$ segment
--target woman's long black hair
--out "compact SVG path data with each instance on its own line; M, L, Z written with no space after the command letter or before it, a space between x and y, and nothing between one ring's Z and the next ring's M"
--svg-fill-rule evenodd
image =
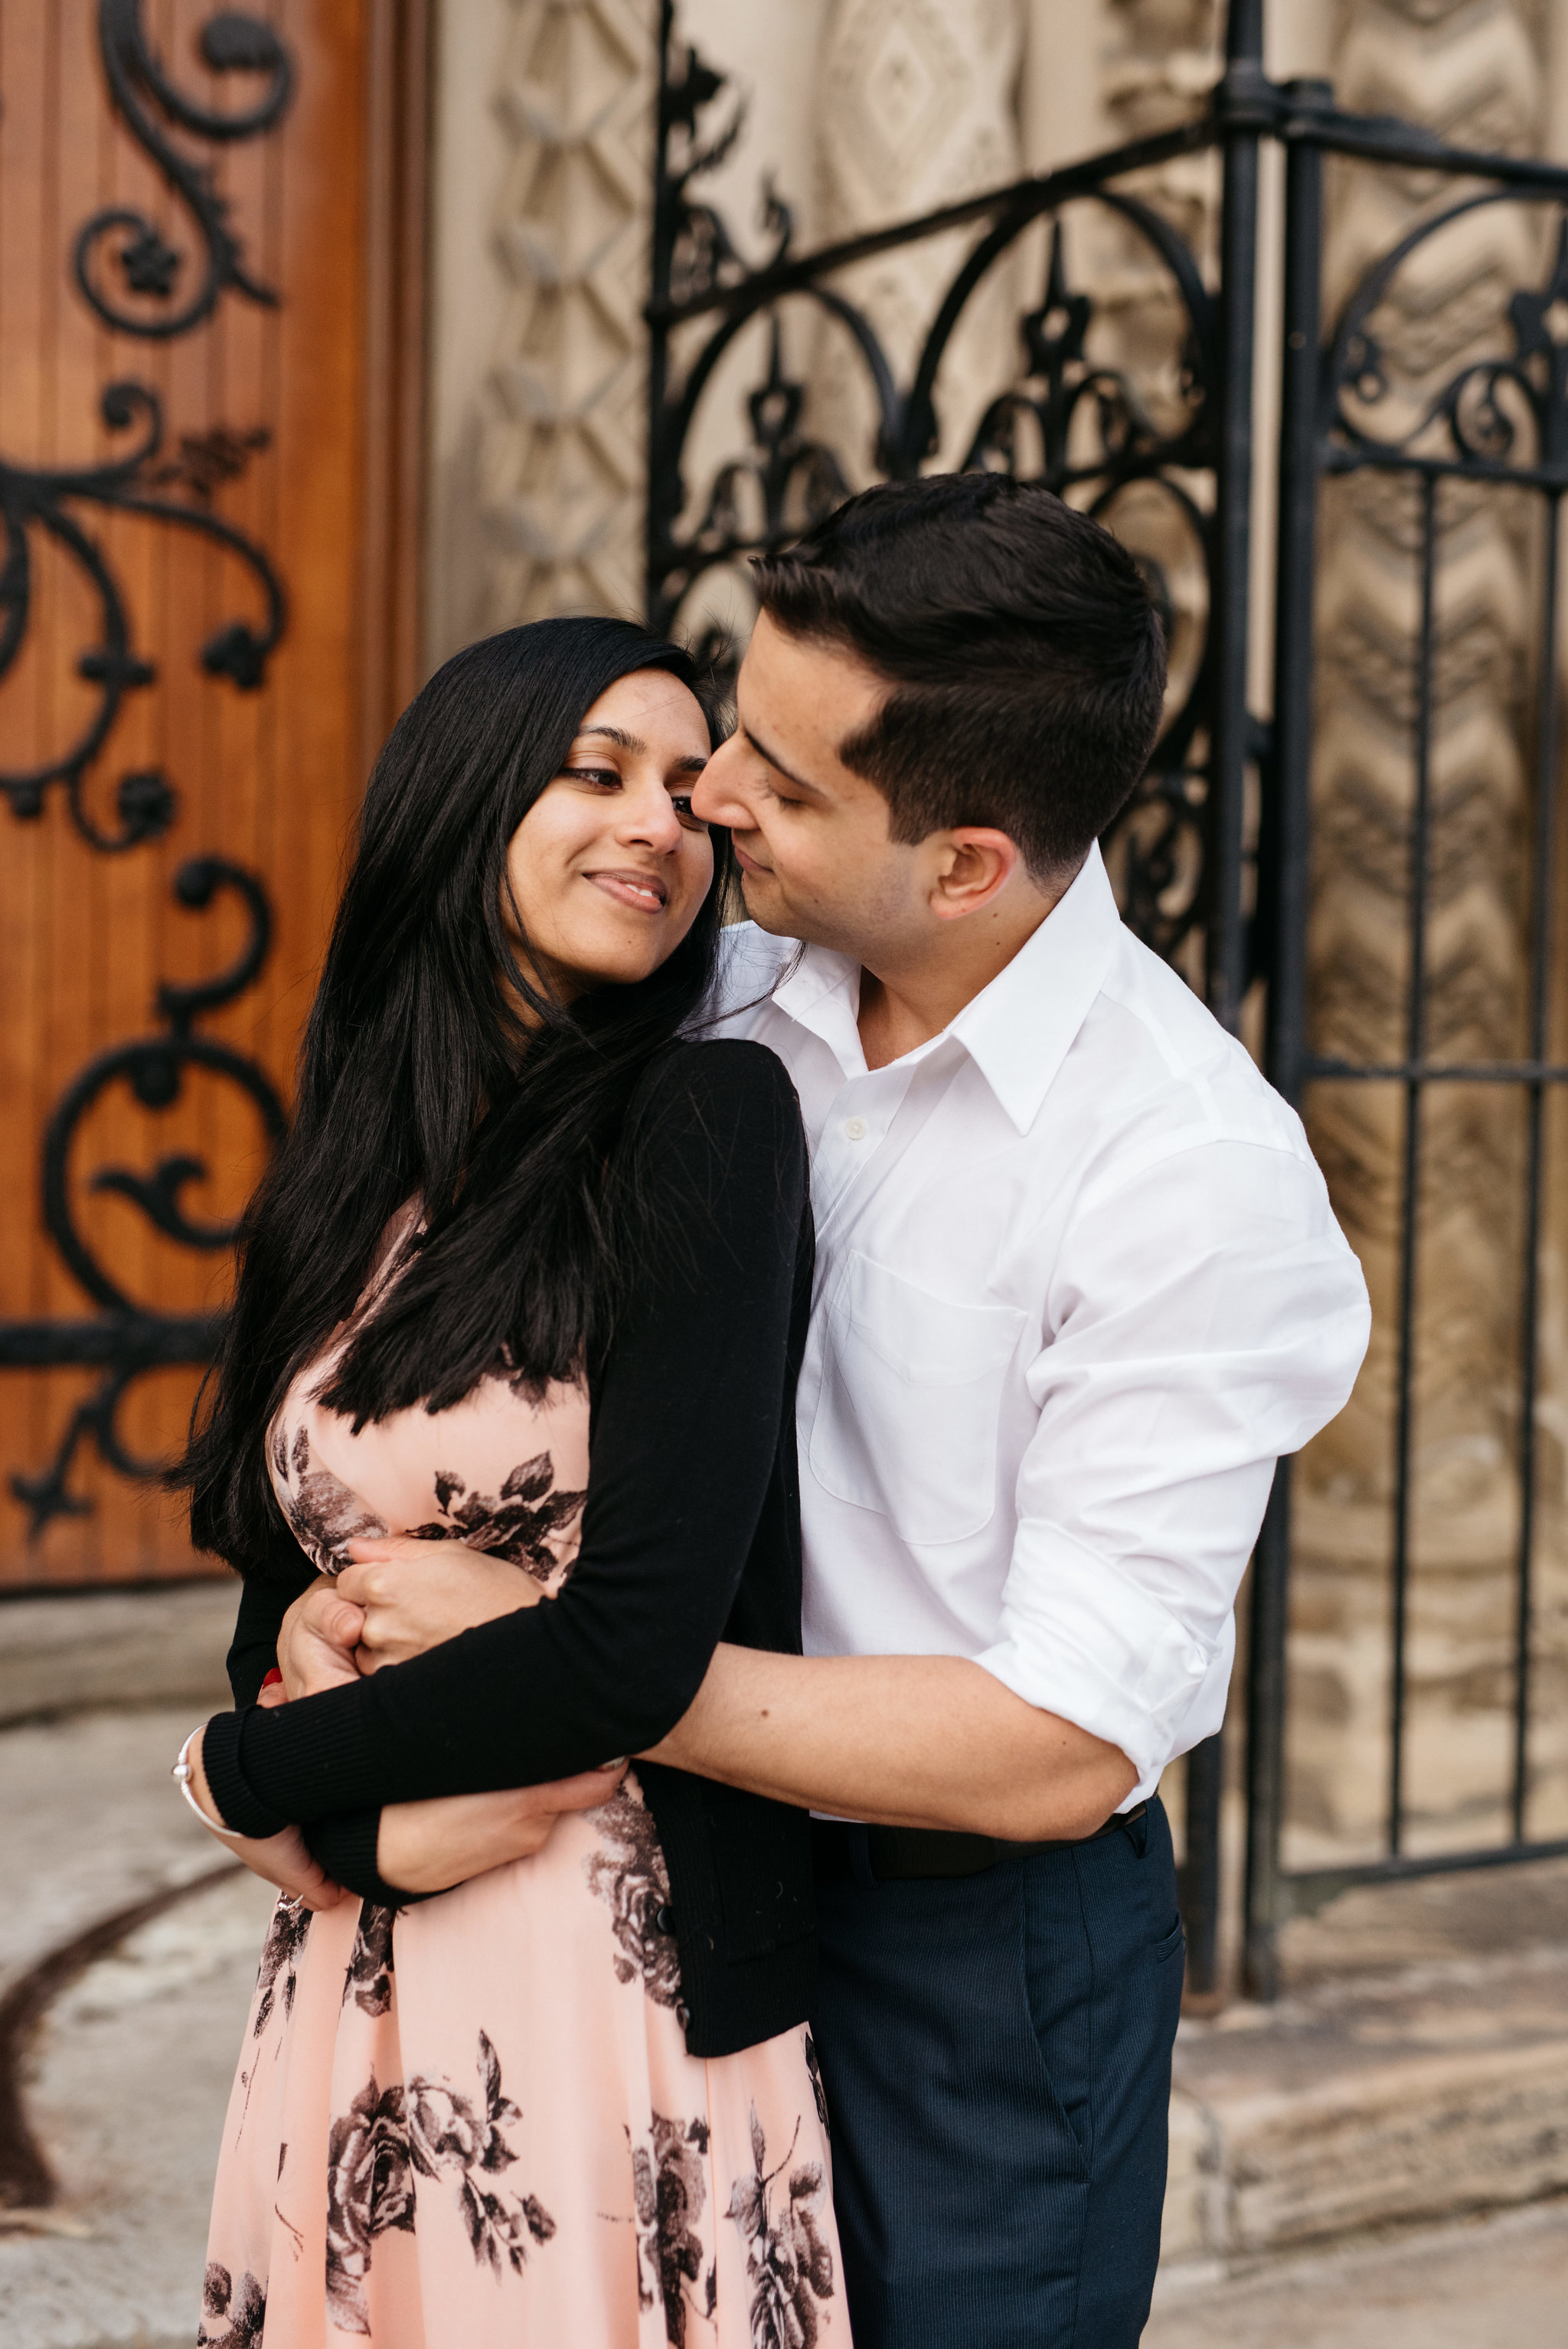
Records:
M356 844L302 1048L295 1119L245 1216L235 1302L175 1481L190 1487L191 1539L247 1571L264 1567L283 1531L263 1455L267 1430L294 1375L356 1308L390 1219L418 1194L427 1233L402 1279L350 1347L325 1399L361 1424L420 1402L443 1409L502 1364L531 1387L580 1374L603 1350L615 1310L621 1268L638 1255L637 1192L625 1112L648 1062L700 1006L714 972L729 855L727 833L715 833L715 882L686 940L640 984L604 987L564 1008L541 996L520 969L501 917L509 844L522 818L562 767L587 709L617 678L645 668L666 670L695 692L716 736L717 702L685 651L627 622L562 617L511 629L466 648L438 671L399 719L371 775ZM507 983L532 1005L541 1024L526 1029L508 1002Z

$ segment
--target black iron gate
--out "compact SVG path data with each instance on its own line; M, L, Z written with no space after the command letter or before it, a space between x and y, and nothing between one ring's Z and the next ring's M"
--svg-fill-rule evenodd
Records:
M1326 84L1273 85L1264 73L1262 0L1233 0L1223 76L1199 119L1082 162L798 258L788 206L767 192L771 255L751 267L698 183L733 147L740 115L721 75L676 40L672 0L663 0L649 327L647 604L655 626L699 626L706 585L749 553L784 542L845 495L852 475L841 451L810 436L803 386L786 360L793 312L809 307L853 349L876 426L874 475L908 478L940 461L1027 472L1109 521L1138 550L1171 631L1173 687L1165 729L1140 792L1104 844L1126 920L1199 985L1218 1019L1259 1043L1274 1082L1296 1104L1323 1084L1394 1085L1402 1094L1388 1564L1387 1782L1383 1850L1346 1868L1284 1868L1286 1689L1292 1517L1290 1463L1282 1464L1251 1578L1247 1671L1245 1971L1257 1992L1273 1994L1276 1928L1351 1883L1568 1852L1568 1842L1531 1837L1538 1394L1547 1092L1568 1075L1551 1057L1557 730L1557 514L1568 481L1568 224L1539 285L1517 290L1509 309L1513 347L1467 363L1406 429L1378 434L1387 382L1375 330L1378 305L1410 255L1450 222L1486 204L1568 207L1568 171L1453 149L1408 124L1339 111ZM1515 1090L1526 1103L1513 1474L1517 1489L1507 1835L1479 1848L1407 1851L1410 1578L1424 1102L1434 1088L1458 1083ZM1435 545L1441 501L1454 484L1530 495L1545 512L1536 592L1525 1034L1517 1058L1434 1060L1429 1034ZM1409 699L1403 1042L1397 1057L1359 1059L1319 1049L1308 992L1316 535L1323 480L1359 472L1413 483L1420 617ZM1260 150L1271 140L1286 155L1273 720L1248 709L1253 429ZM1361 276L1326 330L1321 319L1326 157L1426 173L1455 191ZM1073 274L1075 224L1087 212L1113 217L1162 290L1176 339L1164 398L1105 354L1092 288ZM1036 299L1020 318L1023 357L960 443L943 436L938 373L977 289L1027 246L1047 222ZM855 263L966 226L978 230L902 386L871 320L842 283ZM1188 1757L1184 1892L1192 1989L1216 1988L1221 1899L1221 1740ZM1139 189L1139 175L1173 155L1216 153L1222 184L1217 251L1207 267ZM687 481L706 396L740 384L750 432ZM1203 584L1198 621L1175 576L1182 543Z

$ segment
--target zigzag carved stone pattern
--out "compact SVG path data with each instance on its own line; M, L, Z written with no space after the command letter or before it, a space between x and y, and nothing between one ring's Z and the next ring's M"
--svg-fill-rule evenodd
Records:
M643 0L518 0L497 88L497 103L513 149L495 243L510 287L479 455L488 532L486 626L496 627L569 610L641 612L644 366L641 308L645 296L653 93L656 77L655 10Z

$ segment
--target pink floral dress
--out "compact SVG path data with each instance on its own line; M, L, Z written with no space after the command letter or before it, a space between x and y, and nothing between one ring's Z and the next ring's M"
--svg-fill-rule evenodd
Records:
M266 1943L222 2138L199 2338L210 2349L310 2349L349 2335L387 2349L799 2349L818 2343L850 2349L831 2202L826 2107L807 2028L715 2061L686 2052L676 1944L663 1926L670 1888L655 1826L633 1774L599 1810L562 1817L543 1850L401 1912L351 1899L315 1915L281 1898ZM501 1553L555 1589L574 1562L588 1474L588 1396L560 1386L535 1406L499 1375L439 1415L410 1409L359 1433L317 1401L331 1359L296 1380L271 1433L273 1484L302 1547L326 1571L346 1563L343 1544L356 1533L412 1531Z

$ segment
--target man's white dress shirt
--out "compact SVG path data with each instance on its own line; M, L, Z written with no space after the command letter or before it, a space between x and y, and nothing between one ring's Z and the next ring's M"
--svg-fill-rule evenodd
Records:
M1128 1806L1152 1792L1166 1764L1220 1727L1233 1651L1233 1607L1280 1455L1296 1450L1345 1404L1368 1341L1367 1294L1296 1117L1180 978L1122 926L1098 849L1025 947L939 1036L883 1069L868 1071L857 1028L859 965L743 926L727 933L721 1033L755 1038L779 1055L798 1089L811 1153L818 1248L816 1301L798 1400L804 1554L803 1641L807 1653L951 1653L974 1659L1025 1699L1121 1748L1140 1773Z

